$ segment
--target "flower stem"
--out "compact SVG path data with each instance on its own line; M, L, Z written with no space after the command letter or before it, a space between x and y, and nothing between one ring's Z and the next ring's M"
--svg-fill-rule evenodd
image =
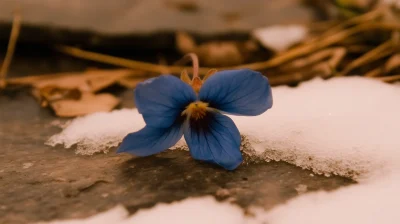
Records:
M193 79L196 79L194 78L199 77L199 61L197 55L194 53L189 53L184 56L184 58L188 58L192 61L193 73Z

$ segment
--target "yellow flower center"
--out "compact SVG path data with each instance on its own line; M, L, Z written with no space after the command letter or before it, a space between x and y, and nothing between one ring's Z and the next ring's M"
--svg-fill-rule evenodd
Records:
M188 105L184 111L183 110L182 115L186 115L189 118L193 119L198 120L204 117L209 109L208 107L208 103L203 102L199 101L197 101Z

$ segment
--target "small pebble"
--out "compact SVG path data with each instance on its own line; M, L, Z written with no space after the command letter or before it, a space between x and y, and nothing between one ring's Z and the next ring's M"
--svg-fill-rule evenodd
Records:
M216 193L217 198L218 197L225 198L229 196L230 194L229 190L227 189L221 188L223 189L218 189Z
M101 196L101 197L106 198L110 195L107 193L103 193Z
M33 163L29 162L30 163L23 163L23 168L26 169L27 169L33 166Z
M307 185L301 184L300 184L294 189L299 193L297 194L301 194L306 193L308 188Z

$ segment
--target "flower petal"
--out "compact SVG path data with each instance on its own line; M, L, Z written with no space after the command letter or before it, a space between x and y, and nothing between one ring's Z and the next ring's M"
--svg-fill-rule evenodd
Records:
M196 96L193 90L190 86L179 79L171 75L162 75L158 77L150 79L137 85L135 92L135 102L139 112L142 114L147 126L162 128L166 128L171 126L175 120L189 103L196 100Z
M271 108L273 103L271 89L268 79L258 72L247 69L243 69L239 70L233 70L217 72L206 81L200 90L199 95L200 100L209 103L211 107L229 113L239 115L253 116L261 114L270 108Z
M125 152L133 154L139 156L147 156L158 153L167 149L171 147L176 144L183 134L182 128L182 124L179 122L177 122L169 128L157 128L146 126L142 129L137 132L131 133L126 136L123 140L117 151L118 153Z
M241 136L233 121L228 117L219 113L208 113L205 118L197 121L190 120L184 123L184 136L190 150L191 155L195 159L209 162L217 164L228 170L232 170L238 167L242 161L242 155L240 151Z

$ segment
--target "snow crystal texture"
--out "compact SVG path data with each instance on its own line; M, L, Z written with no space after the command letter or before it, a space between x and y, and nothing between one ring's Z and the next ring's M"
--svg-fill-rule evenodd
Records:
M398 99L400 95L400 88L370 79L356 77L352 78L335 78L328 81L317 79L304 83L297 88L283 87L273 87L274 107L258 117L249 117L231 116L246 140L243 150L266 160L284 161L327 175L335 174L359 180L371 175L377 175L385 170L397 165L400 157L400 142L398 138L400 106ZM50 138L48 144L52 145L61 144L68 148L76 144L78 154L91 154L102 151L106 152L109 148L118 146L124 136L129 133L139 130L144 126L143 119L136 109L124 109L106 113L98 113L75 119L60 133ZM176 147L182 148L185 144L183 138Z
M382 223L389 224L400 223L400 193L400 144L398 140L400 125L400 85L391 85L360 77L343 77L325 81L317 79L304 83L297 88L281 87L273 88L274 104L272 109L257 117L243 117L231 116L239 128L243 136L242 151L267 160L281 160L327 175L336 174L352 178L360 182L359 184L341 188L332 192L321 192L306 193L268 211L258 208L252 208L253 217L248 217L236 206L226 203L220 203L207 197L186 200L168 205L160 204L150 209L140 210L130 218L120 207L87 219L52 223L82 223L99 224L101 217L109 217L116 220L112 223L127 224L161 223L159 216L177 223L192 223L196 221L203 223L284 224L301 223L318 224L355 223L369 224ZM52 145L63 144L68 148L77 143L77 152L81 154L91 154L117 146L121 140L127 133L138 130L145 125L138 111L125 109L108 113L99 113L75 119L59 134L52 137L48 143ZM174 148L185 148L185 143L182 139Z

